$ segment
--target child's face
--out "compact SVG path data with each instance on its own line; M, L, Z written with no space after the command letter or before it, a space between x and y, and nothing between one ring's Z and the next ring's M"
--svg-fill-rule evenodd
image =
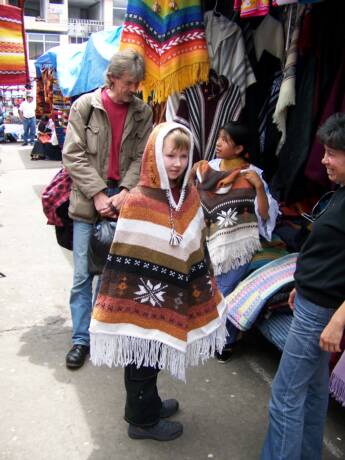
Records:
M216 152L217 158L224 159L230 159L238 157L243 151L243 145L236 145L227 132L221 129L216 143Z
M172 183L176 182L178 178L182 175L188 166L189 152L187 149L182 149L176 150L174 142L168 135L164 141L163 148L163 159L165 168L170 182Z

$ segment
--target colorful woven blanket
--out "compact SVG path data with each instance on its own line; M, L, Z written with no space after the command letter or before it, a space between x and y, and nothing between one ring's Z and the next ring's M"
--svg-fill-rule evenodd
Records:
M176 91L180 91L199 82L208 80L209 66L209 61L203 21L203 15L200 4L200 0L181 0L177 2L170 0L129 0L125 22L121 38L120 49L133 47L144 56L146 67L146 78L143 84L143 94L145 101L153 91L153 99L158 102L166 100L170 94Z
M172 375L184 380L186 366L197 364L214 355L215 349L222 350L225 338L225 303L210 272L204 255L205 227L203 213L196 188L187 182L192 160L193 145L190 150L189 167L185 175L178 204L173 198L163 162L162 148L165 136L175 127L179 127L191 135L189 130L175 123L165 123L156 127L149 138L143 157L139 186L132 190L121 210L114 238L105 268L90 327L91 343L91 360L95 365L124 366L133 363L139 366L157 366L161 369L167 369ZM178 234L179 242L172 241L172 230Z
M297 253L293 253L276 260L255 271L239 284L235 290L225 298L228 310L228 319L239 329L243 331L248 330L253 325L266 301L285 284L293 281L293 277L296 267Z
M0 5L0 85L10 86L27 84L28 79L27 64L25 51L23 25L21 9L13 6L4 5Z

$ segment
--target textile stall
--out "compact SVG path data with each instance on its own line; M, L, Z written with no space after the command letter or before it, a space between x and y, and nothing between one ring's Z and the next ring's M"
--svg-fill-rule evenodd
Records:
M104 74L110 58L118 47L121 33L122 25L109 30L93 33L87 42L77 45L73 44L55 47L46 52L35 61L37 80L37 117L39 118L44 114L50 115L54 121L58 143L62 148L71 104L75 98L100 86L104 83Z
M264 170L264 176L280 205L281 213L271 241L263 244L263 250L254 256L251 271L288 254L298 252L310 229L309 224L300 214L308 211L319 197L331 187L320 161L322 147L314 140L317 128L331 112L344 110L344 55L345 39L343 29L334 27L337 18L344 17L345 3L341 0L203 0L195 0L183 4L166 0L147 1L129 0L118 48L133 47L143 55L146 65L146 78L142 85L143 98L153 105L155 122L175 120L185 124L192 130L195 142L194 160L206 159L211 161L215 156L215 144L220 126L231 120L243 120L249 125L251 136L248 148L252 164ZM287 288L284 282L285 292L271 293L263 304L271 313L286 312Z

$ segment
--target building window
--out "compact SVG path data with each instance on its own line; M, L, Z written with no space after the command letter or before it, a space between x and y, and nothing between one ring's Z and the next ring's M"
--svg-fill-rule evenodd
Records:
M36 59L39 57L51 48L60 45L60 34L32 33L27 33L27 38L29 53L29 59Z
M69 36L69 43L74 44L80 44L86 41L88 41L88 37L73 36Z
M121 25L124 23L127 6L127 0L114 0L113 3L113 25Z

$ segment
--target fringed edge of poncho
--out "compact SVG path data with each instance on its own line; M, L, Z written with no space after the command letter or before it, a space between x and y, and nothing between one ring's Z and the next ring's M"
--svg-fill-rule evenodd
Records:
M142 83L143 100L148 101L149 96L152 96L154 102L163 102L167 100L169 96L175 92L181 92L197 83L200 83L208 81L209 75L209 69L210 67L208 62L199 62L190 65L186 65L167 76L159 79L154 75L149 73L149 69L146 70L146 78Z
M90 340L91 360L94 365L99 366L105 364L109 367L124 367L130 364L136 364L137 368L142 366L147 367L149 366L167 370L175 377L186 382L185 371L188 366L197 366L199 363L204 364L209 358L214 356L216 350L221 353L225 343L226 329L226 312L224 312L221 322L215 330L207 336L196 340L187 345L186 353L180 351L166 344L159 341L124 335L114 335L102 333L90 333Z
M209 254L213 265L215 275L217 276L229 272L230 270L237 269L241 266L251 261L254 253L262 249L259 237L251 237L240 240L236 240L232 242L227 241L223 246L218 244L213 247L212 243L208 243Z

